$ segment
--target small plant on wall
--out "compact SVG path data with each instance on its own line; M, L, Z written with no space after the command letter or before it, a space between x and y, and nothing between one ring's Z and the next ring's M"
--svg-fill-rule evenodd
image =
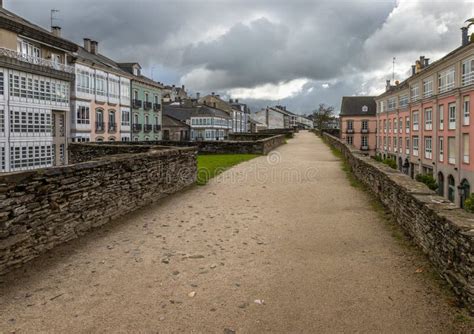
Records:
M474 193L471 193L469 197L466 199L464 203L464 207L466 211L474 213Z
M429 189L434 190L438 189L438 185L436 181L432 175L428 174L417 174L415 179L418 181L423 183L427 185Z

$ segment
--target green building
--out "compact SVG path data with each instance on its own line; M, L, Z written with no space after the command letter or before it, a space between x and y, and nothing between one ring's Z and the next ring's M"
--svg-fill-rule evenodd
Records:
M162 135L161 127L162 123L162 99L164 86L142 75L141 74L141 66L137 63L120 63L120 67L133 75L131 82L131 108L132 112L131 137L131 141L147 141L162 140Z

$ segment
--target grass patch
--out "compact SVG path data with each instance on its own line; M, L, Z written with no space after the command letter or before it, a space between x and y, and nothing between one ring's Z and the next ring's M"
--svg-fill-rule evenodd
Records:
M201 154L203 155L198 155L197 160L198 169L197 180L197 185L204 185L212 178L218 175L229 168L242 162L250 160L259 156L255 154Z

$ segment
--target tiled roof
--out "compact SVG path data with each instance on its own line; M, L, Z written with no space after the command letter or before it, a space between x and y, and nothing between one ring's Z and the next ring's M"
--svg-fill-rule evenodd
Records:
M96 54L89 52L85 49L83 47L79 47L77 54L77 58L91 62L95 64L99 65L99 67L105 67L104 70L111 69L118 74L128 77L131 77L131 74L121 69L116 62L100 54Z
M341 110L340 115L345 116L352 115L350 116L369 115L376 115L376 104L373 96L355 96L347 97L347 96L342 98ZM362 110L365 105L368 109L366 112Z
M172 116L168 115L162 115L162 121L163 127L189 127L189 125L182 121Z

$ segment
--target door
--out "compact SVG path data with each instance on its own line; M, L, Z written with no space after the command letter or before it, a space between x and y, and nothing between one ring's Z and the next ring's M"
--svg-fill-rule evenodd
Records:
M65 111L53 111L52 123L53 148L54 152L53 153L54 159L53 164L56 166L62 166L67 164L66 143L66 130Z

